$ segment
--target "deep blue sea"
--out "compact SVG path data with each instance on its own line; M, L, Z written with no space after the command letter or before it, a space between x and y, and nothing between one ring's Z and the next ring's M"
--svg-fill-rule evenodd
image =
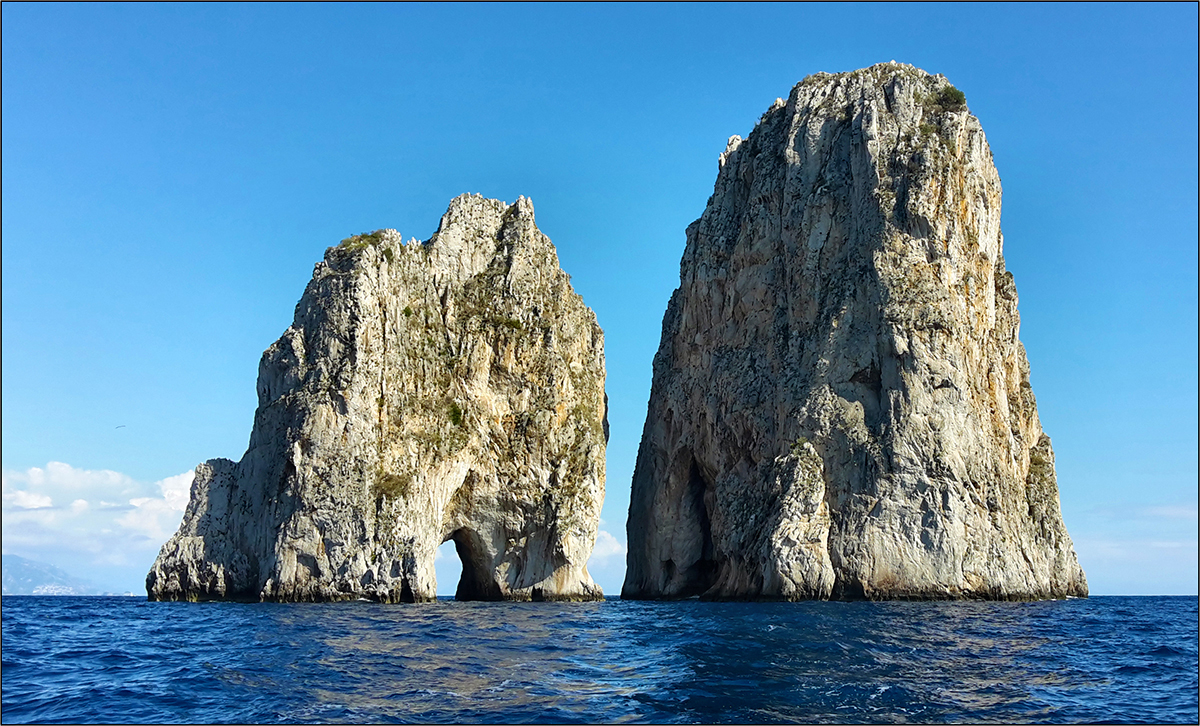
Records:
M1035 603L937 602L770 603L647 602L543 603L313 604L153 603L134 598L72 597L3 597L2 722L1158 722L1197 723L1197 597L1111 597Z

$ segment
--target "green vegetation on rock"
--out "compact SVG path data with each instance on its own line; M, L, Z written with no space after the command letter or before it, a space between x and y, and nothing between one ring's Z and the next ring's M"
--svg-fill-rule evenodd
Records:
M937 109L941 111L960 111L966 109L966 100L965 95L962 91L951 85L947 85L931 98L932 105Z

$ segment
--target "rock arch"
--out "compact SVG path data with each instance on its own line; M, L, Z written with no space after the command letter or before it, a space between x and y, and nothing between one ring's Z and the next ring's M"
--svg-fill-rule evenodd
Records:
M392 229L354 236L327 251L297 307L293 325L262 355L258 381L259 402L249 448L241 461L214 460L198 467L191 500L179 530L163 548L146 580L150 599L344 600L362 597L390 602L430 600L436 596L434 558L441 543L451 537L464 561L463 596L480 599L594 599L603 596L585 568L596 536L604 490L604 459L607 436L603 334L593 313L574 292L551 243L535 226L532 202L522 197L514 205L465 194L452 201L435 234L427 242L405 241Z

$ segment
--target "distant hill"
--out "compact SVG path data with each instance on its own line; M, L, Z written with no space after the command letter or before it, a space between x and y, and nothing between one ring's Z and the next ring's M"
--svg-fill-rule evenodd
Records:
M93 583L72 576L58 568L48 564L27 559L19 556L4 554L2 558L2 595L95 595L112 594L103 591Z

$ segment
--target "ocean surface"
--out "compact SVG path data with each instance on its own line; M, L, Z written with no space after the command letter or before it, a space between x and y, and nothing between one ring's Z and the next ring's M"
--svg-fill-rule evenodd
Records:
M647 602L541 603L317 604L150 603L133 597L7 597L2 602L2 722L43 722L1158 722L1197 723L1197 597L1111 597L1035 603L935 602L773 603Z

